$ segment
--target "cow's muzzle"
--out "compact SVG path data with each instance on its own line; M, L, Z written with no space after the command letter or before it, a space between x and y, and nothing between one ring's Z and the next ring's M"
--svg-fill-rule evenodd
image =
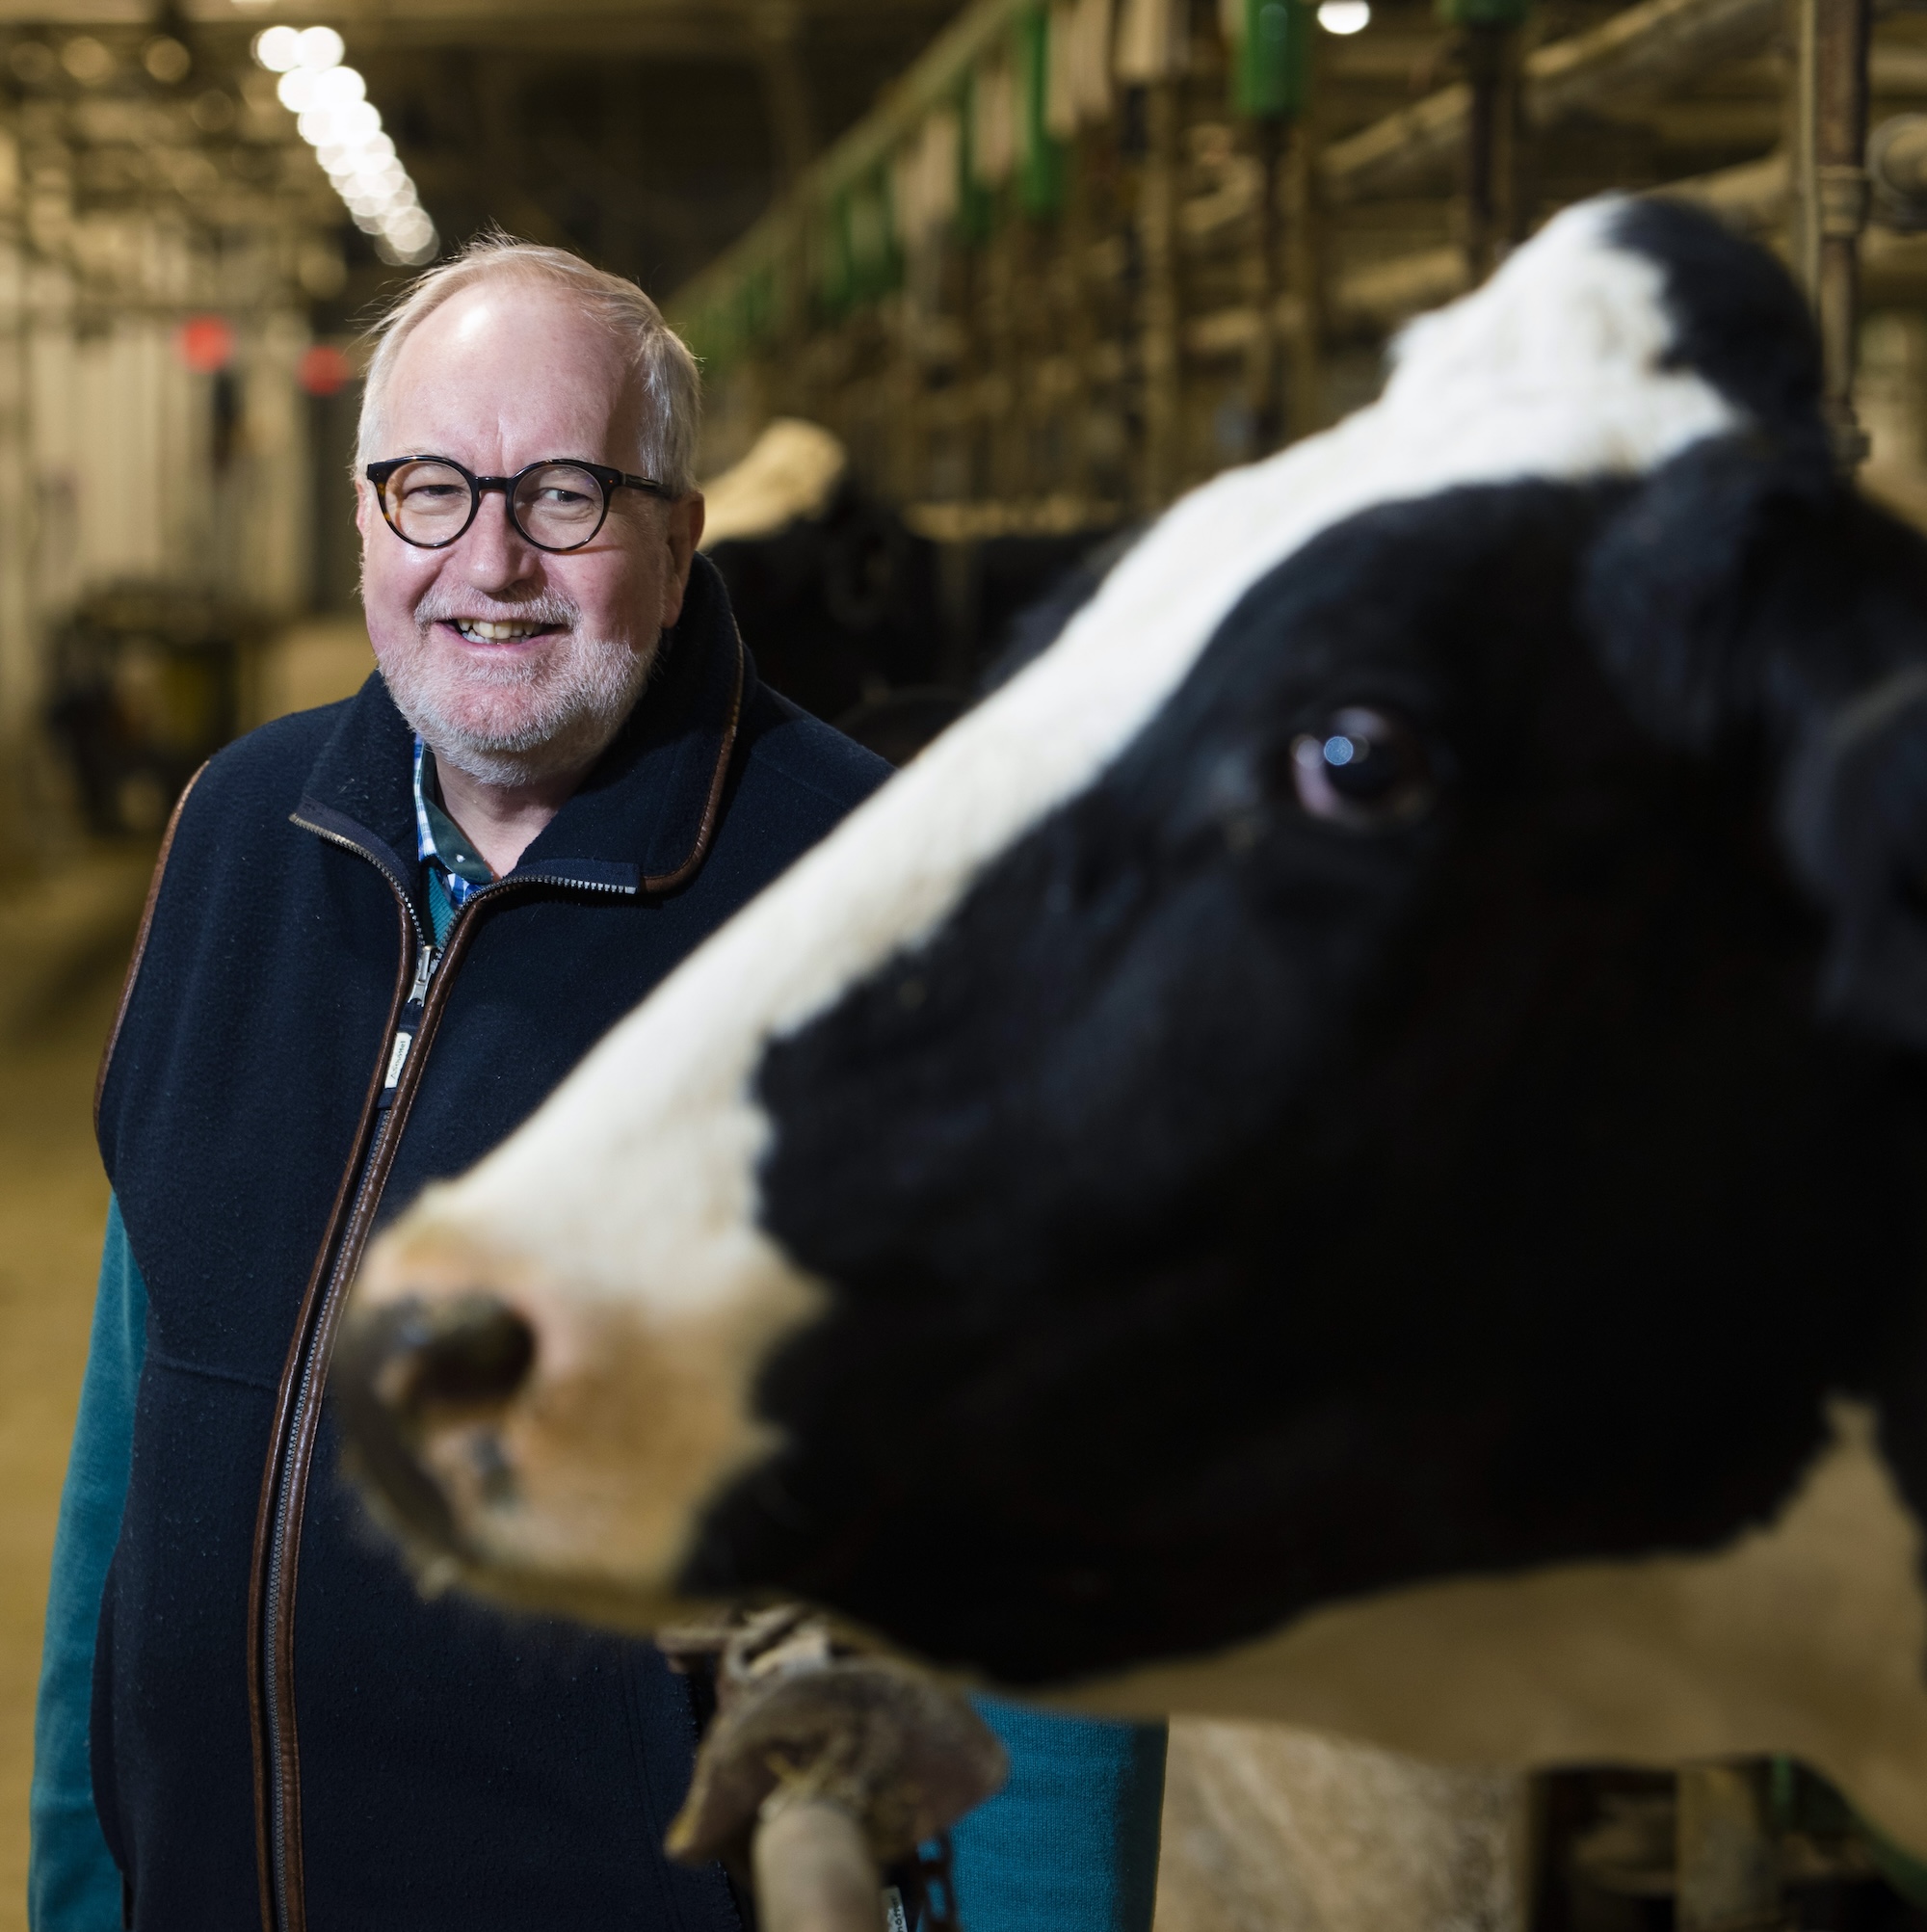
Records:
M350 1462L408 1534L456 1554L464 1547L446 1495L421 1461L421 1445L429 1429L499 1415L524 1386L536 1363L536 1333L520 1314L492 1296L478 1293L433 1301L410 1298L350 1313L337 1345L329 1385L343 1425Z

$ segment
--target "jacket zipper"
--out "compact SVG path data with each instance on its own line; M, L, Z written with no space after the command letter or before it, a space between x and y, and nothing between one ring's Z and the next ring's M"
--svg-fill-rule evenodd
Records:
M337 1310L361 1243L342 1245L302 1354L284 1437L277 1445L279 1464L264 1593L266 1614L258 1637L264 1654L264 1713L271 1778L271 1850L279 1926L287 1929L304 1922L304 1904L293 1898L287 1853L292 1823L298 1828L298 1768L293 1765L292 1715L282 1709L281 1683L293 1674L281 1647L292 1640L292 1617L280 1608L292 1590L291 1543L304 1499L312 1454L288 1453L295 1444L310 1450L316 1426L313 1411L320 1399ZM387 1045L384 1076L346 1226L365 1225L365 1214L374 1204L372 1183L386 1142L401 1075L424 1016L428 987L442 955L417 932L415 971L407 1000Z
M295 823L375 865L394 890L415 946L412 978L385 1031L379 1087L356 1140L358 1172L353 1188L344 1188L324 1236L314 1282L297 1323L269 1456L255 1547L251 1637L260 1687L256 1706L257 1824L261 1826L263 1932L306 1932L301 1832L299 1744L292 1699L294 1605L301 1534L320 1402L342 1302L356 1272L420 1076L419 1070L475 911L484 902L536 886L624 896L635 888L550 875L498 881L473 893L458 911L444 945L436 948L400 880L376 853L341 834L296 816Z

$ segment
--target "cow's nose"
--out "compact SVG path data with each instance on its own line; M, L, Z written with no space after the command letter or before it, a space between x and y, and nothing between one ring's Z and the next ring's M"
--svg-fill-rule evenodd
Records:
M351 1313L340 1337L330 1380L354 1461L411 1530L451 1548L458 1538L447 1499L416 1455L422 1433L431 1423L500 1409L518 1391L533 1366L537 1351L534 1332L522 1315L491 1296L480 1293L432 1301L409 1298Z
M534 1332L520 1314L493 1297L478 1293L429 1302L411 1299L389 1305L373 1314L367 1336L376 1395L401 1416L419 1419L432 1411L497 1407L512 1398L525 1380L537 1355Z

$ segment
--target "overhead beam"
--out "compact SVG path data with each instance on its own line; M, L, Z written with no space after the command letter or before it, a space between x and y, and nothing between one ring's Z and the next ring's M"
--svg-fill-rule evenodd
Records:
M389 0L377 12L360 0L304 0L300 19L336 25L357 52L466 46L557 54L761 62L768 47L766 0L554 0L535 10L517 0ZM63 32L95 28L152 29L153 0L0 0L0 24ZM906 12L926 13L934 33L951 10L940 0L911 8L905 0L795 0L789 10L801 34L816 24L834 24L841 30L870 20L898 32ZM222 0L186 0L179 12L196 28L218 39L224 27L244 40L278 15Z
M1523 117L1533 128L1548 127L1611 96L1659 90L1693 69L1753 51L1771 37L1779 16L1779 0L1644 0L1595 28L1536 49L1525 60ZM1464 148L1471 111L1471 90L1462 83L1443 89L1327 147L1318 166L1325 200L1335 205L1408 189L1450 169Z

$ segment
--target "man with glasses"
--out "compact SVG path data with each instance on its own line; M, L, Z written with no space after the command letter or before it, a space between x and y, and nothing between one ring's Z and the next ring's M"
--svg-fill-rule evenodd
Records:
M625 1925L736 1932L742 1908L720 1870L673 1867L659 1846L688 1780L698 1712L653 1647L483 1605L408 1576L344 1481L324 1392L333 1324L370 1233L435 1178L462 1171L521 1123L592 1044L688 952L887 776L882 763L760 686L699 542L696 366L642 291L561 252L495 239L423 276L381 330L364 392L356 479L366 619L380 672L352 701L271 724L214 758L175 808L97 1095L100 1146L115 1189L94 1333L57 1546L38 1726L30 1912L35 1931L284 1932L597 1932ZM1123 1932L1148 1923L1161 1734L1003 1713L1015 1782L960 1841L960 1891L976 1931Z

